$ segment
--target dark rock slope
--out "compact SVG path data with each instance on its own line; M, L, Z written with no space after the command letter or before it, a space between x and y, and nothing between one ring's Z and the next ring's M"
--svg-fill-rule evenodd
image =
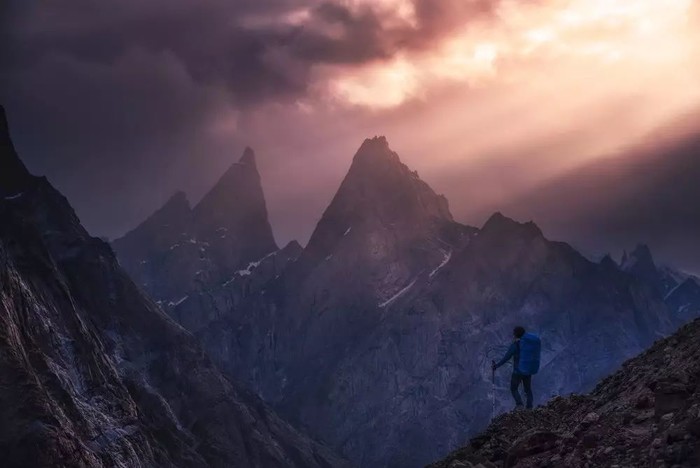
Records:
M510 413L498 417L485 432L468 442L466 446L430 467L437 468L461 468L477 466L528 467L700 467L700 328L700 320L695 320L670 337L657 342L647 351L625 363L619 371L603 380L590 394L553 399L545 406L532 411Z
M64 197L44 178L32 177L20 162L9 139L4 113L0 113L0 167L0 292L0 442L1 464L8 467L79 466L91 467L124 466L319 467L344 466L344 462L322 446L299 434L254 396L226 380L206 357L191 335L178 326L135 286L118 265L109 245L87 234Z

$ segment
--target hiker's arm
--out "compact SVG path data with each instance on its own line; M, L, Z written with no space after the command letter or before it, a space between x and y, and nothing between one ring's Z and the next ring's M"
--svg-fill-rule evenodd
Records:
M496 364L494 368L496 369L501 366L503 365L511 359L515 353L516 347L514 342L509 348L502 360L497 363Z

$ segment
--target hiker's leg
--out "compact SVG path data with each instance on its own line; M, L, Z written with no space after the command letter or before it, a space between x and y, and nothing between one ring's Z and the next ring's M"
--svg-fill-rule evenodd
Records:
M524 389L526 397L526 408L533 408L533 395L531 385L531 376L523 376L522 379Z
M511 379L511 384L510 389L517 406L521 407L523 404L521 396L519 392L518 388L520 384L520 376L514 373L513 372Z

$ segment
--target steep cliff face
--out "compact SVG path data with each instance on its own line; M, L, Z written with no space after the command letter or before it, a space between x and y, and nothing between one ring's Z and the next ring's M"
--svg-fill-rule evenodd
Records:
M138 284L142 287L171 315L190 330L195 331L217 316L215 311L191 301L186 307L180 307L184 302L217 285L223 284L249 265L278 250L268 221L265 201L253 151L248 148L238 162L234 163L195 207L191 208L184 193L178 192L160 209L140 225L113 244L121 263Z
M3 455L3 466L248 466L344 466L344 462L320 445L303 436L278 417L255 396L233 384L218 371L191 336L169 318L135 286L118 265L109 245L86 234L66 200L45 179L26 175L0 188L5 196L0 199L0 349L0 451ZM6 132L0 134L2 167L20 167Z
M498 417L483 433L443 460L430 466L437 468L464 468L476 466L532 467L649 466L700 467L700 361L696 358L700 352L700 320L696 319L668 338L658 341L647 351L625 363L620 370L602 381L591 394L554 399L545 406L532 411L510 413Z

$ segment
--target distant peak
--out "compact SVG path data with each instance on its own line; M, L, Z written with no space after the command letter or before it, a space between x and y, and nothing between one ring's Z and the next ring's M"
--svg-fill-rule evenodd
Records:
M631 255L632 257L643 258L652 258L652 254L650 248L645 244L640 244L632 251Z
M611 256L610 254L606 254L602 259L600 262L600 265L607 268L617 269L618 265Z
M293 240L289 242L288 243L283 249L283 250L290 249L298 250L299 249L303 249L303 248L300 243L297 240Z
M189 201L185 192L183 191L177 191L169 198L165 205L166 206L185 206L189 208Z
M506 227L516 227L521 224L512 219L503 215L501 212L496 212L491 215L482 228L482 230L487 230L496 228L500 229Z
M623 256L622 268L627 271L636 270L634 271L648 270L649 273L656 268L651 249L645 244L638 244L632 252Z
M382 162L380 161L402 164L397 154L392 151L385 136L376 136L365 140L358 150L353 160L353 164L371 163Z
M282 253L289 258L297 258L300 256L304 249L296 240L292 240L283 248L281 250Z
M525 223L521 223L503 215L502 213L496 212L489 218L482 228L481 231L485 233L489 233L493 232L504 233L502 232L511 233L526 232L535 235L542 236L542 232L534 222L530 221Z
M256 158L255 153L253 149L249 147L246 147L242 156L239 161L240 164L248 165L252 165L255 166L256 164Z
M389 148L389 144L387 138L384 136L376 136L372 138L367 138L363 143L362 147L369 146L373 146Z

